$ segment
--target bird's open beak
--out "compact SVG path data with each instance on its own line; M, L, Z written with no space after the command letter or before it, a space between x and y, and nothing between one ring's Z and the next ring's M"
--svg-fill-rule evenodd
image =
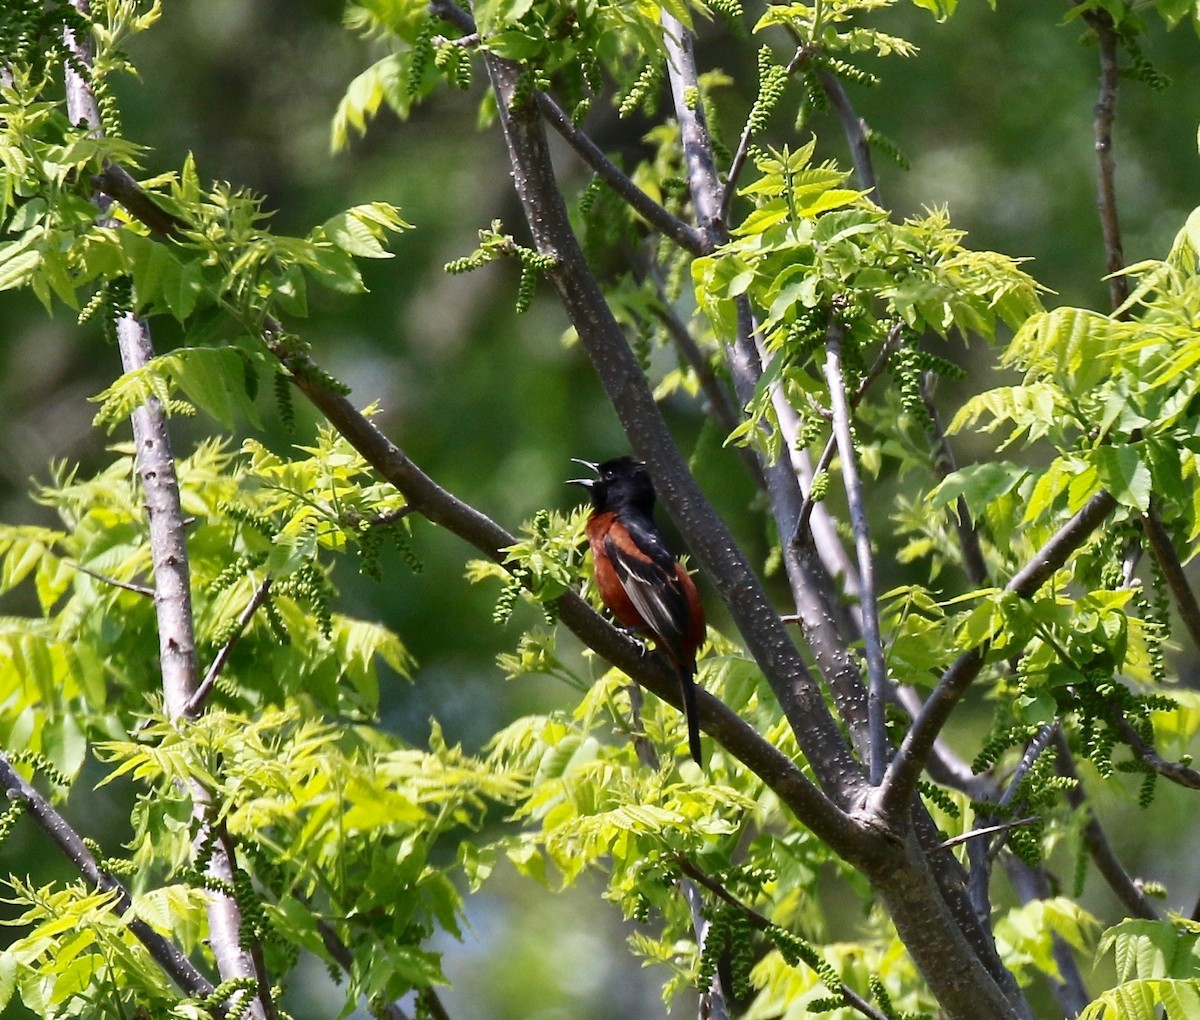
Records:
M597 481L596 479L569 479L565 484L573 484L580 485L589 489L595 485ZM579 464L586 467L594 472L598 471L599 464L576 458L571 458L572 462Z

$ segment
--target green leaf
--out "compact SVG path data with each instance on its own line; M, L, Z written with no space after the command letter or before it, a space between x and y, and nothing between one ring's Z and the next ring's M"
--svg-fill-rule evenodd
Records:
M194 403L228 429L232 430L239 418L248 420L258 428L262 427L258 412L246 389L245 375L246 365L244 353L231 348L193 348L180 348L162 359L178 385Z
M962 496L971 511L978 515L992 502L1014 490L1027 475L1028 470L1010 462L1004 461L993 461L968 466L950 474L931 492L930 503L933 510L941 509Z
M1143 513L1148 509L1152 488L1152 481L1150 469L1143 460L1139 450L1131 446L1102 447L1092 453L1092 459L1102 485L1120 504L1132 507Z

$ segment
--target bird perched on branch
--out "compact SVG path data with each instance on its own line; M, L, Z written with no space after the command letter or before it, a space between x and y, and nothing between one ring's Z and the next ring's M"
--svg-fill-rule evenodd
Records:
M588 488L593 508L586 529L594 564L596 585L602 600L621 625L634 632L649 633L675 667L679 676L691 755L698 764L702 764L695 686L696 654L706 635L704 610L694 582L668 548L653 518L656 495L645 465L625 455L599 464L575 459L596 473L596 479L573 479L569 482Z

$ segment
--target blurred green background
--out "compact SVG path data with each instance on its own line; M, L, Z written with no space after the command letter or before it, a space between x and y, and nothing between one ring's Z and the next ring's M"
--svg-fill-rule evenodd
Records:
M173 0L158 27L130 47L142 76L118 87L127 136L148 146L143 175L176 169L191 150L203 176L262 193L277 231L300 233L356 201L390 200L416 228L399 239L394 259L365 266L369 294L359 298L313 293L311 319L294 324L361 406L378 400L384 430L442 484L513 529L541 507L570 508L578 494L564 486L572 455L599 460L627 447L581 350L564 345L565 318L546 289L523 317L512 314L517 271L503 262L464 276L446 276L441 265L474 249L477 230L499 217L518 238L525 233L498 130L475 128L482 72L468 95L442 90L403 124L386 112L348 152L330 155L329 121L346 84L375 57L370 46L342 30L340 0ZM1031 271L1057 301L1106 309L1091 130L1099 61L1078 23L1062 25L1067 4L987 4L968 0L946 25L903 3L876 16L877 26L917 42L920 55L868 64L884 81L878 88L847 87L860 113L910 158L907 172L877 154L883 200L899 217L944 203L972 246L1032 258ZM507 873L468 906L470 926L464 943L446 942L446 969L456 986L443 997L455 1020L577 1020L660 1015L657 974L642 970L622 952L620 917L591 891L554 899ZM490 621L495 588L470 588L461 578L469 549L420 521L413 542L425 570L414 575L392 553L381 585L343 571L344 611L387 623L398 631L421 663L413 685L390 684L383 711L387 727L421 744L435 715L450 738L474 750L504 721L571 700L549 681L504 682L493 658L516 643L523 616L501 629ZM49 319L28 295L5 294L0 311L0 511L7 522L37 521L42 511L26 498L30 477L45 479L52 457L98 467L111 438L90 429L94 396L118 373L118 356L93 326L79 327L68 314ZM1173 85L1161 95L1136 82L1122 83L1116 130L1119 193L1128 261L1161 255L1200 196L1196 143L1200 90L1196 37L1186 27L1169 34L1155 24L1144 49ZM1163 788L1152 812L1155 826L1114 824L1114 834L1138 870L1172 884L1174 907L1189 910L1200 878L1195 862L1164 850L1196 835L1183 795ZM745 85L719 93L724 137L734 140L753 98L755 43L715 23L704 28L698 51L702 69L722 67ZM732 455L709 441L696 472L748 548L765 552L764 525L747 507L751 492ZM75 792L69 811L79 826L111 846L124 837L126 810L105 795ZM633 161L648 123L597 105L588 126L605 149ZM2 849L5 870L65 875L32 827L23 824ZM296 988L285 1006L302 1019L336 1013L323 970L315 968L310 987ZM680 401L667 409L684 450L694 448L702 427L699 410ZM848 164L837 121L825 114L814 120L822 154ZM561 145L555 151L564 190L575 195L589 175ZM980 379L990 371L994 353L980 346L951 352ZM786 100L772 121L772 143L797 143ZM265 439L275 446L304 440L304 408L294 438L275 428ZM0 612L29 611L19 592L0 603ZM1113 904L1089 885L1088 906L1107 911ZM179 442L207 426L179 422ZM1132 802L1103 806L1131 818ZM1195 677L1195 662L1179 662L1181 673Z

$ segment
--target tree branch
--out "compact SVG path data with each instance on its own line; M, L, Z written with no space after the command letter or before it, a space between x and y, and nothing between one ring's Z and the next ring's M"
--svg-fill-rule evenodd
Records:
M269 575L260 584L247 605L239 616L235 631L218 652L200 684L188 702L183 714L191 719L199 715L207 698L254 614L268 598L273 579Z
M1118 40L1112 18L1105 9L1095 8L1084 13L1083 17L1096 36L1100 57L1100 83L1093 124L1097 162L1097 203L1105 248L1110 300L1114 310L1123 305L1129 295L1129 282L1126 276L1117 274L1126 267L1117 205L1112 130L1115 114L1120 70L1118 56Z
M636 212L655 228L685 250L697 255L705 254L705 243L700 231L676 217L646 194L618 167L603 152L586 133L577 128L571 119L552 97L538 89L534 94L534 99L543 117L596 174L603 181ZM476 34L476 26L470 14L449 0L431 0L428 7L433 15L453 24L469 35Z
M977 586L983 586L987 582L988 572L979 536L964 497L959 496L956 502L954 520L963 562L963 568L969 580ZM953 452L934 401L931 373L923 373L920 383L920 395L927 414L928 428L933 444L933 466L938 477L943 481L957 469Z
M843 482L848 502L858 561L863 629L869 681L867 702L870 743L869 773L872 785L878 784L882 778L890 750L884 715L887 681L874 580L874 560L852 432L841 359L843 326L832 319L826 332L826 360L824 368L833 414L833 429L841 458Z
M988 648L986 643L960 655L945 673L906 735L879 788L877 806L887 816L895 818L901 815L910 801L936 737L983 666ZM1088 537L1117 504L1108 492L1102 491L1091 498L1030 560L1007 584L1005 590L1026 598L1031 597Z
M903 332L903 322L897 322L891 329L880 350L867 373L862 379L850 402L850 410L856 409L864 398L871 385L882 373L888 362L899 346ZM800 542L814 509L814 502L810 492L804 499L791 540L794 544ZM811 469L811 473L814 478L828 469L832 461L837 445L836 435L831 434L818 460Z
M1122 865L1089 803L1073 761L1073 757L1066 739L1060 732L1056 736L1056 770L1059 775L1075 781L1075 786L1067 790L1068 801L1075 810L1087 812L1082 834L1089 852L1101 875L1119 900L1133 916L1156 920L1160 918L1160 914Z
M678 218L652 199L609 159L587 134L579 130L552 97L541 91L534 93L537 105L546 121L618 196L653 227L691 254L698 255L706 254L706 246L701 232Z
M831 72L824 68L819 68L816 73L823 90L843 127L860 187L878 204L882 204L868 139L868 129L865 121L857 115L839 79Z
M125 919L129 930L176 985L190 997L200 999L209 997L214 989L213 984L197 970L182 950L133 913L133 903L128 893L120 882L102 869L77 832L42 796L37 790L14 770L4 753L0 753L0 783L10 799L21 803L27 813L92 886L98 891L112 894L112 910Z
M154 598L159 642L161 675L166 714L175 721L183 716L197 688L197 666L185 525L166 416L160 402L152 396L131 414L138 472L144 492L154 578ZM256 1020L273 1020L275 1010L266 991L271 987L264 974L257 973L251 953L242 947L242 916L235 899L215 890L208 897L209 940L222 979L253 977L259 985L259 994L249 1004L249 1015ZM94 136L101 136L103 128L93 87L75 68L92 66L91 42L77 37L70 28L64 28L64 42L77 61L65 63L65 85L68 115L72 123L86 123ZM145 366L155 356L148 325L130 311L119 313L116 325L118 347L125 372ZM209 872L231 882L234 869L223 848L217 846L208 865ZM192 783L194 810L202 817L208 791ZM73 8L90 20L90 0L71 0Z

